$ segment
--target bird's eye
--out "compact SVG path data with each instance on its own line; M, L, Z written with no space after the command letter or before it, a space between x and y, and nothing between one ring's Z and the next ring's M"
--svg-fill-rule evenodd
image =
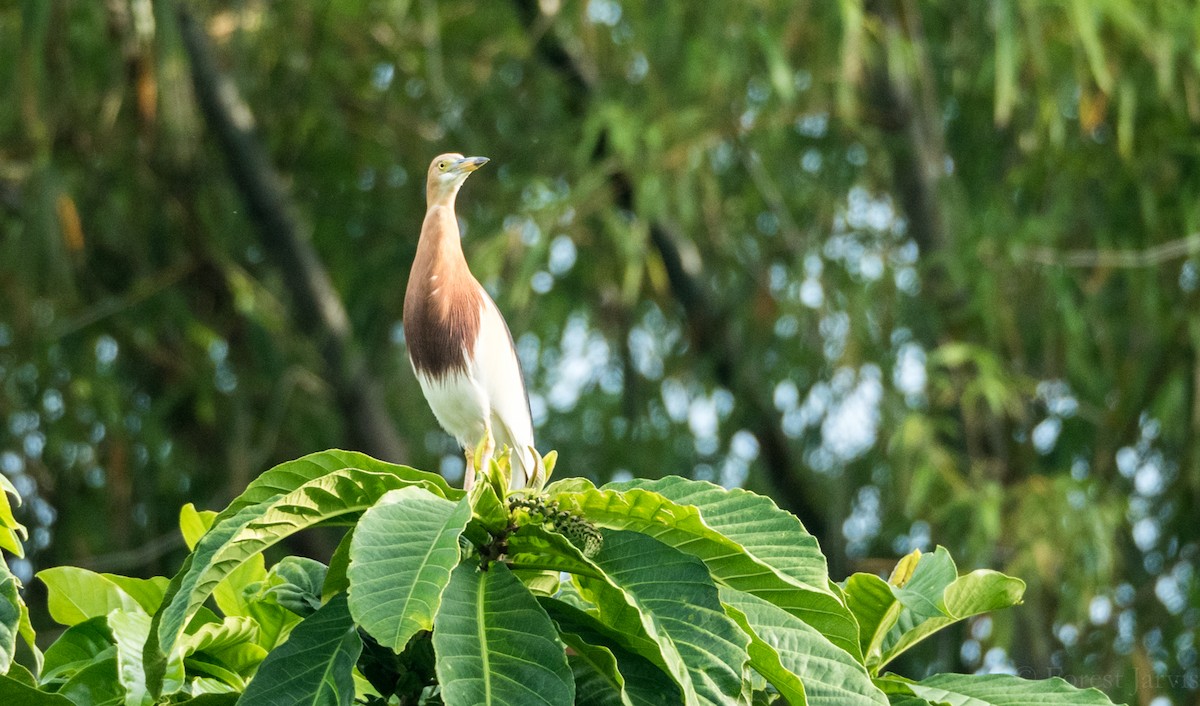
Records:
M438 169L442 171L444 171L446 167L446 163L444 162L439 162L438 165Z

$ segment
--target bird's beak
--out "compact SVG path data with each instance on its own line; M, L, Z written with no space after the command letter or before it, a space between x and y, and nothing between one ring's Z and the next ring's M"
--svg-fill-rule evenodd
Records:
M469 173L474 171L489 161L489 158L478 156L473 157L466 157L456 161L452 166L452 171L460 171L465 173Z

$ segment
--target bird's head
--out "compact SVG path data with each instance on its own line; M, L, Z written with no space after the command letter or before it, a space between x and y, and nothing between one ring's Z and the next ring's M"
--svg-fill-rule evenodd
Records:
M427 199L429 204L453 200L462 184L470 173L489 161L487 157L466 157L457 153L447 153L438 156L431 162L427 177Z

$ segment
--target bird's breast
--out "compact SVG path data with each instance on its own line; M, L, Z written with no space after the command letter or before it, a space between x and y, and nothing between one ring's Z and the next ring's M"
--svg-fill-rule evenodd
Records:
M417 272L415 266L405 298L404 313L404 330L410 359L416 372L431 379L440 379L452 372L462 373L468 369L468 353L474 350L479 333L482 298L473 279L464 280L446 272Z

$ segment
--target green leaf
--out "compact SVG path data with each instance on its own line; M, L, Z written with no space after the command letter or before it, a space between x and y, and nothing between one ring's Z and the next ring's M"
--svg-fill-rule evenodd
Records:
M147 668L152 688L158 688L158 679L165 656L175 650L183 627L220 581L244 563L278 541L304 528L335 518L365 510L390 490L417 483L439 488L424 477L430 475L413 471L412 478L404 477L404 467L384 465L388 472L375 472L343 467L304 481L314 468L321 468L306 458L296 461L297 472L288 472L286 463L252 482L243 496L267 496L266 500L256 505L239 504L240 510L234 515L218 514L211 530L205 534L171 583L162 608L156 615L146 659L157 663ZM265 478L272 484L302 480L300 486L285 494L269 494L277 486L259 484Z
M970 616L1019 604L1024 591L1024 581L990 570L981 570L959 577L954 563L947 550L940 546L933 553L921 555L910 577L899 587L870 574L855 574L846 581L847 603L855 613L861 627L861 640L868 668L873 674L906 650L944 627Z
M353 703L355 693L352 672L362 648L362 642L358 635L348 608L345 594L340 594L295 627L287 641L268 655L238 702L247 706L292 706L300 704L348 706Z
M481 525L494 533L504 530L509 522L509 509L505 501L504 489L507 487L500 469L496 463L492 463L488 468L481 471L477 480L470 499L474 518Z
M137 601L111 580L98 573L82 568L65 566L48 568L35 575L46 584L48 590L47 605L51 617L60 624L71 626L92 618L106 616L114 610L143 612Z
M114 574L104 573L101 576L110 581L136 601L148 615L153 615L159 608L170 580L165 577L158 576L147 579L127 577Z
M692 480L675 475L655 480L635 479L627 482L606 484L605 489L623 490L640 489L656 493L676 504L696 507L706 525L744 548L747 555L793 579L798 583L819 590L824 589L828 580L828 568L816 538L807 532L797 517L777 507L770 498L739 488L727 489L709 482Z
M1080 689L1059 678L1040 680L1029 680L1006 674L969 675L959 674L938 674L917 682L890 674L880 679L880 685L890 694L909 694L931 702L943 702L952 706L1027 706L1032 703L1041 706L1112 706L1113 702L1096 688Z
M279 604L276 596L270 592L271 588L266 581L255 586L247 587L247 608L251 619L258 625L257 644L268 650L283 642L292 628L302 620L300 616Z
M204 693L192 698L178 703L177 706L234 706L239 698L240 694L236 693Z
M889 702L891 706L949 706L944 702L931 702L925 699L909 695L895 694L888 694Z
M553 596L558 592L561 582L561 572L549 570L531 570L514 568L513 573L533 594L540 596Z
M703 560L715 581L771 601L817 628L842 648L858 656L858 627L851 613L829 589L826 564L814 538L806 532L798 519L775 506L769 499L743 490L729 491L709 483L670 477L654 481L636 480L595 489L578 478L553 484L556 499L564 509L576 512L599 526L638 531Z
M45 651L42 679L46 681L59 677L69 676L90 663L99 655L113 648L115 643L107 624L107 616L93 618L70 627Z
M273 597L281 606L298 615L306 617L322 606L322 589L328 568L320 562L306 557L287 556L270 568L266 581L269 587L264 593L265 596Z
M472 515L471 505L464 499L455 504L418 487L410 487L389 492L365 513L356 527L350 550L349 581L349 604L356 621L379 642L399 652L417 631L432 629L434 618L452 571L461 558L458 539Z
M125 706L151 706L157 700L149 693L145 676L142 651L150 629L151 617L140 610L127 612L115 609L106 620L116 643L117 679L125 691ZM184 667L182 659L173 659L169 665L163 683L173 691L181 688L184 682Z
M124 702L125 692L118 679L117 659L115 655L104 660L95 662L77 672L59 689L58 693L67 698L77 706L115 706Z
M19 593L20 583L16 576L10 572L5 562L0 557L0 674L6 674L12 666L17 647L17 639L20 632L23 602Z
M0 703L24 706L74 706L74 702L60 694L43 692L10 676L0 674Z
M583 595L598 606L600 619L621 632L645 636L657 643L666 669L683 691L685 702L701 704L747 703L750 692L744 677L749 639L725 613L706 567L700 560L637 532L605 531L602 549L591 559L604 578L578 578Z
M10 666L7 676L18 681L34 688L38 687L38 683L37 679L29 669L18 663L15 663Z
M559 599L542 597L538 600L554 622L564 643L582 656L588 664L572 661L572 669L576 676L577 703L586 703L593 698L592 691L600 692L598 699L611 699L615 697L634 706L665 706L682 703L680 690L665 672L642 655L621 646L622 641L628 639L627 635L613 634L610 628L591 615ZM602 650L614 658L618 673L615 677L606 673L586 676L586 688L579 680L581 669L601 669L607 660L602 654L585 654L595 650ZM620 694L613 694L619 684Z
M399 654L375 641L370 635L360 630L360 635L363 639L363 651L356 665L363 678L374 692L381 694L419 694L425 688L436 684L435 656L430 632L423 632L414 637ZM363 685L359 685L359 694L363 694Z
M617 668L615 657L607 648L586 646L582 651L568 640L564 640L573 652L567 656L577 691L575 706L634 706L625 693L624 680Z
M221 696L221 700L211 701L205 701L201 703L235 704L244 689L235 687L222 680L206 676L197 676L189 682L190 693L197 695L197 699L189 700L182 703L191 704L204 697Z
M495 563L485 572L470 563L455 568L434 622L433 645L437 655L437 674L445 706L524 706L534 704L560 705L574 703L575 687L563 647L549 618L533 596L503 564Z
M212 591L213 598L222 612L228 616L249 616L254 612L244 592L244 588L252 584L264 581L267 576L264 558L260 555L254 555L230 572ZM180 509L180 527L189 548L194 550L198 542L211 527L218 513L210 511L199 511L189 502Z
M887 663L917 643L943 628L965 618L982 613L1009 607L1020 604L1025 587L1024 581L992 570L978 570L954 580L944 591L936 606L939 612L919 622L885 645L880 661L881 665ZM903 624L906 613L902 612L897 624Z
M229 690L240 692L244 691L246 687L246 682L237 671L230 668L221 661L206 653L198 653L185 658L186 671L191 674L207 675L213 681L205 682L204 688L217 692Z
M734 619L751 637L750 654L752 667L778 689L790 704L814 706L876 706L887 703L886 696L872 682L865 668L852 655L837 647L812 627L778 607L758 597L724 587L720 592L721 599Z
M896 622L903 607L894 594L891 585L878 576L864 573L855 573L847 579L845 589L847 605L855 615L860 627L860 647L868 663L877 663L881 654L881 645L888 632Z
M202 651L214 651L240 643L252 643L257 639L259 628L257 622L252 619L243 617L224 618L220 623L209 623L199 626L194 633L185 635L180 641L185 656Z
M210 529L217 514L215 511L202 511L197 509L193 503L187 503L180 508L179 522L181 533L189 550L194 550L196 545L206 532Z
M598 571L566 537L537 525L524 525L509 537L507 556L511 565L522 570L549 570L569 573L582 576L599 576Z
M241 677L250 678L270 652L257 644L246 642L242 642L220 647L215 646L195 653L197 655L201 655L210 660L214 660L220 664Z
M344 469L354 469L388 476L405 481L404 485L418 485L441 497L457 500L464 495L462 490L451 488L441 476L407 467L378 460L357 452L338 450L328 450L307 455L298 459L280 464L263 473L247 486L246 490L217 515L216 521L221 522L250 507L292 492L316 479Z
M352 527L340 540L331 557L322 588L322 600L326 601L334 595L347 590L349 583L347 574L350 558L350 548L352 544L354 531Z
M939 545L934 552L922 555L911 575L901 586L893 586L892 590L905 609L901 614L894 629L903 632L927 618L938 616L941 612L938 605L945 590L958 576L957 569L948 551Z
M23 542L28 539L28 531L26 527L16 520L8 496L12 494L19 506L21 498L16 488L6 476L0 473L0 548L7 550L18 557L24 557Z
M30 654L34 673L40 674L43 669L44 657L42 651L38 648L36 640L37 636L31 622L29 609L22 599L19 603L20 617L18 625L18 632L25 643Z

